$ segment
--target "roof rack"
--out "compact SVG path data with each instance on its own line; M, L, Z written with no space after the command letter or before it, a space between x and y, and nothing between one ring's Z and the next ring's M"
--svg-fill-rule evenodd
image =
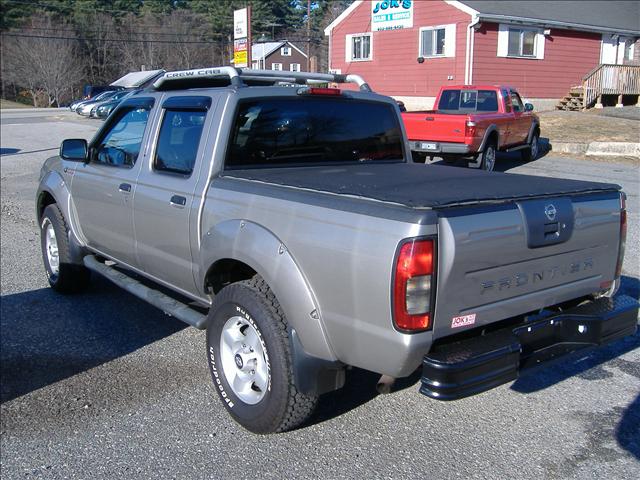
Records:
M271 84L286 83L305 85L321 83L354 83L363 91L372 92L371 88L360 75L350 74L346 75L303 72L289 72L230 67L224 66L167 72L153 82L153 87L157 90L171 90L185 88L194 88L211 86L211 81L228 80L232 86L239 87L247 86L246 82L266 82Z

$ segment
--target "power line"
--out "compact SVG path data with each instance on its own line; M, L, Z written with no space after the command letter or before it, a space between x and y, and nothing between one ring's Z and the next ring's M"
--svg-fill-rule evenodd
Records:
M47 39L58 40L87 41L87 42L96 41L110 43L146 43L169 44L209 44L216 43L216 40L191 41L139 39L123 38L114 39L112 38L99 38L77 37L68 37L48 35L33 35L17 33L10 33L0 32L0 35L9 37ZM288 41L292 42L306 42L307 38L289 38ZM322 44L321 40L312 39L310 43L318 44Z
M171 44L207 44L216 43L213 41L189 41L167 40L148 40L124 38L115 39L109 38L98 38L76 37L49 36L47 35L30 35L15 33L6 33L2 32L1 35L9 37L30 38L61 40L84 41L98 41L110 43L148 43Z
M128 35L145 35L147 34L163 36L182 37L203 37L209 35L218 36L223 35L218 33L207 33L197 34L187 33L183 34L173 33L166 33L157 31L145 30L138 32L127 32ZM79 30L85 33L106 33L106 30L91 30L68 28L46 27L22 27L22 30L53 31L51 32L76 32Z
M27 0L2 0L2 3L11 3L21 5L25 5L57 10L64 10L71 11L75 9L76 4L67 6L61 5L50 4L41 2L34 2ZM115 9L103 8L95 8L91 7L92 12L105 13L136 13L130 10Z

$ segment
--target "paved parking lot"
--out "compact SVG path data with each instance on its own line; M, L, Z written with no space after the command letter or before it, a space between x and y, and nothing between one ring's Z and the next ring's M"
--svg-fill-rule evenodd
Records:
M350 371L345 389L325 396L311 424L291 433L260 437L242 430L230 419L214 394L205 360L204 334L182 324L95 276L88 293L68 298L53 293L47 286L40 258L38 230L34 217L34 192L43 159L54 154L63 137L90 137L101 123L63 112L1 112L1 390L0 465L3 480L19 478L330 478L594 478L640 478L640 334L483 394L451 403L436 402L417 393L417 377L402 381L391 395L375 396L375 375L358 370ZM587 161L548 156L523 166L513 156L500 159L503 171L621 183L629 195L629 231L623 291L639 296L639 173L637 164Z

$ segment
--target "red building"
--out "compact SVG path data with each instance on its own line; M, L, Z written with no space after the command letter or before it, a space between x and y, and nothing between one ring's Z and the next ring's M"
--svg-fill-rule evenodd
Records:
M324 30L329 38L329 70L335 73L357 73L363 76L374 90L402 100L410 109L430 108L440 87L449 84L508 84L518 88L522 95L539 108L550 108L575 85L581 85L584 76L601 64L640 64L640 3L636 1L511 1L377 0L357 0Z

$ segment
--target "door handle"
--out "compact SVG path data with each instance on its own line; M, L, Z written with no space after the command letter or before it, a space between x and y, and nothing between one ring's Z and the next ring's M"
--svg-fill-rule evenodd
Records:
M173 195L170 200L170 204L175 207L181 208L185 206L186 204L186 198L182 196L178 195Z
M131 185L127 183L123 183L119 185L119 191L123 193L130 193L131 191Z

